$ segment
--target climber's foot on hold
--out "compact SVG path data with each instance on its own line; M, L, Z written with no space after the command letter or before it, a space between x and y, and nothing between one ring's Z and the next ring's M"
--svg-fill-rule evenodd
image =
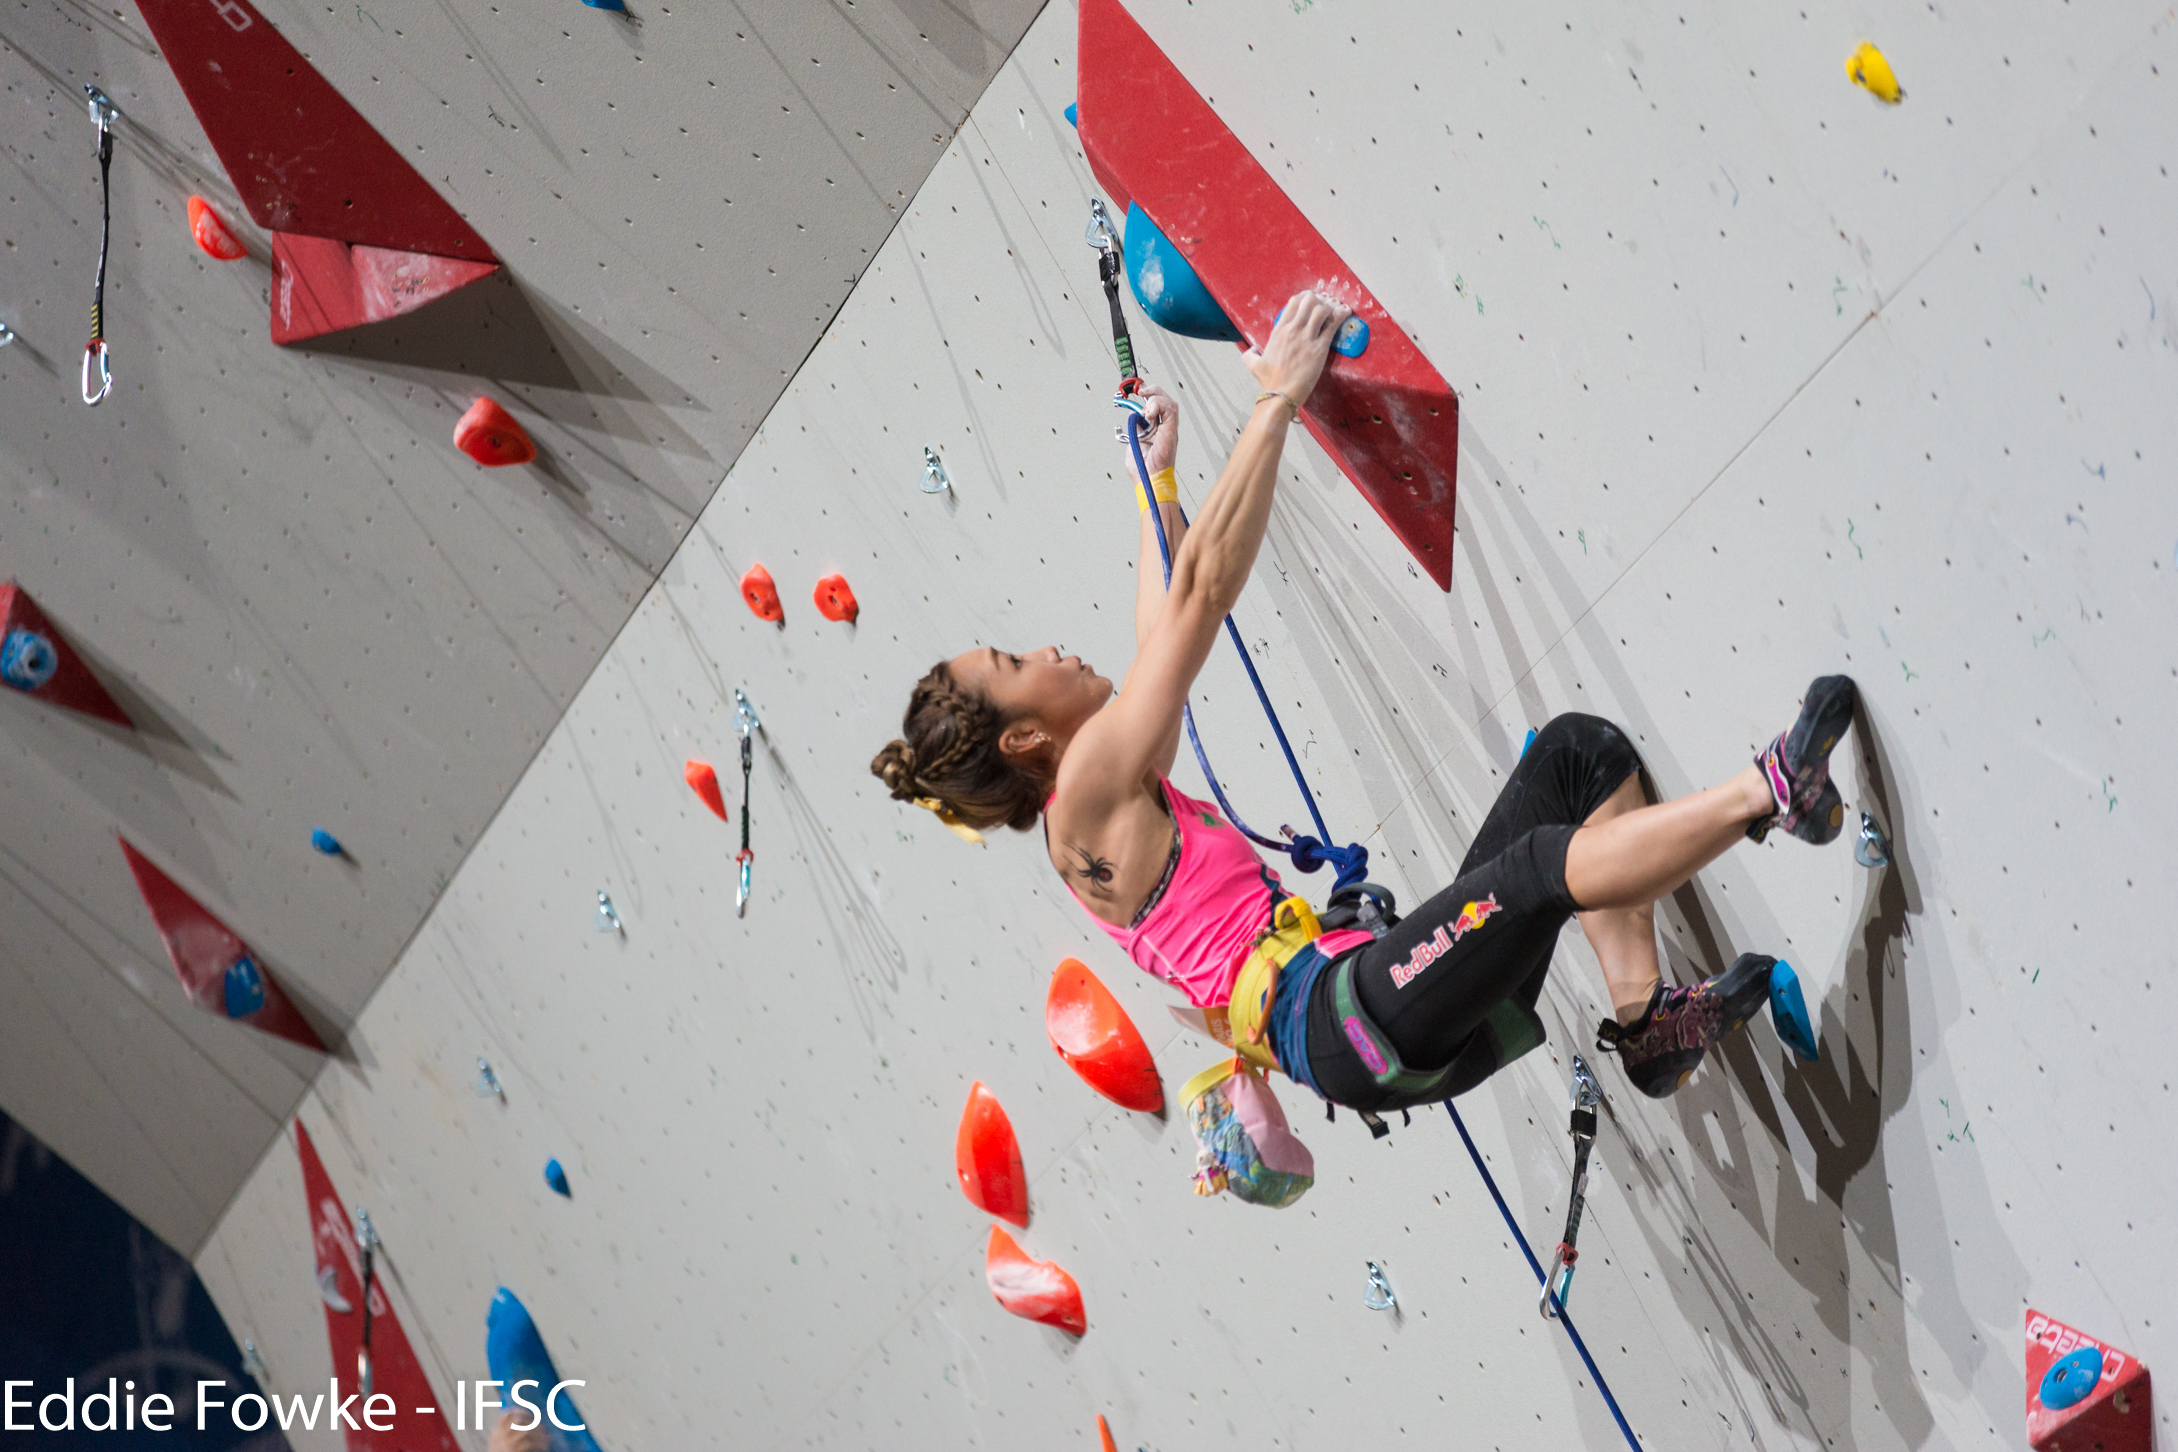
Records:
M1842 799L1829 776L1829 754L1852 722L1857 693L1851 677L1837 675L1818 678L1809 687L1797 722L1754 759L1769 787L1776 811L1749 824L1746 835L1759 843L1775 827L1819 846L1837 838L1846 816Z
M1646 1011L1630 1024L1605 1019L1598 1027L1598 1049L1617 1052L1628 1077L1646 1095L1659 1099L1671 1095L1694 1073L1709 1046L1734 1031L1770 1001L1774 958L1750 953L1742 955L1726 973L1691 987L1656 987Z

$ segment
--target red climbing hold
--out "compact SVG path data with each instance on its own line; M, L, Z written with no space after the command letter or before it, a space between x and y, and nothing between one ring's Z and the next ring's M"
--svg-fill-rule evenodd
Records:
M187 205L192 237L201 251L218 260L239 260L247 255L247 249L235 236L217 210L201 196L190 195Z
M1098 978L1079 959L1064 959L1053 975L1046 996L1046 1030L1057 1053L1097 1092L1123 1107L1142 1112L1156 1112L1163 1103L1162 1083L1147 1046L1127 1013Z
M741 593L752 612L759 618L774 623L783 622L784 614L775 583L768 571L761 563L752 565L740 582Z
M319 1292L324 1303L336 1403L354 1403L347 1419L364 1426L344 1431L344 1452L459 1452L459 1447L438 1406L439 1402L407 1339L385 1290L386 1256L375 1255L369 1297L371 1393L390 1397L397 1412L393 1418L379 1412L380 1430L371 1430L358 1373L365 1315L356 1227L299 1119L294 1124Z
M135 725L21 586L11 582L0 584L0 684L40 700L133 730Z
M526 464L537 458L535 445L521 425L496 401L488 397L479 397L456 424L453 441L464 453L484 467L501 467Z
M1000 1305L1012 1314L1058 1328L1078 1336L1086 1331L1086 1319L1080 1290L1073 1277L1053 1262L1032 1260L1004 1230L994 1224L988 1244L986 1263L987 1284Z
M858 616L859 608L855 595L842 575L834 574L822 578L815 584L814 601L817 609L827 620L853 624Z
M2099 1448L2106 1452L2150 1452L2154 1442L2151 1381L2148 1369L2136 1359L2030 1308L2026 1313L2025 1391L2027 1440L2035 1452L2059 1452L2059 1448ZM2084 1388L2078 1383L2090 1377L2094 1379Z
M259 965L250 949L224 924L122 838L120 846L188 998L201 1010L234 1020L324 1053L323 1042L268 972Z
M1015 1133L1001 1105L983 1082L973 1083L956 1137L956 1170L964 1196L980 1209L1024 1228L1028 1225L1028 1192L1024 1167Z
M248 0L138 0L141 12L250 215L271 237L274 278L271 292L273 341L284 344L399 315L498 270L489 245Z
M1253 347L1266 343L1275 315L1293 293L1309 287L1351 305L1372 331L1360 357L1334 357L1300 419L1433 580L1450 589L1458 435L1457 400L1447 381L1118 0L1083 0L1079 7L1078 130L1092 172L1116 205L1141 206L1194 270L1229 320Z
M728 813L714 767L709 762L690 758L684 765L684 777L688 784L710 810L723 821L728 820Z
M1115 1441L1105 1418L1101 1413L1097 1415L1097 1425L1101 1446L1101 1452L1117 1452Z

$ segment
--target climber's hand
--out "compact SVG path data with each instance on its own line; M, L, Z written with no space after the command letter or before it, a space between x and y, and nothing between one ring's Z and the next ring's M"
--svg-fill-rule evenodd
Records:
M515 1411L504 1412L489 1437L488 1452L550 1452L550 1438L539 1418L539 1424L527 1430L515 1430L515 1424L521 1419Z
M1263 389L1283 394L1297 407L1305 403L1325 368L1329 352L1338 331L1352 312L1350 308L1308 290L1288 300L1263 350L1245 353L1246 363Z
M1144 459L1152 475L1174 465L1178 443L1179 409L1176 401L1154 384L1142 383L1136 395L1145 404L1141 435ZM1131 477L1134 473L1132 450L1126 450L1128 471Z

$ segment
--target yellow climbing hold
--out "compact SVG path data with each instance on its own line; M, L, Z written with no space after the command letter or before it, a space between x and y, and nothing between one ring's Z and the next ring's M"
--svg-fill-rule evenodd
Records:
M1846 69L1851 80L1869 91L1884 102L1894 105L1902 101L1904 95L1887 60L1872 42L1863 41L1847 60Z

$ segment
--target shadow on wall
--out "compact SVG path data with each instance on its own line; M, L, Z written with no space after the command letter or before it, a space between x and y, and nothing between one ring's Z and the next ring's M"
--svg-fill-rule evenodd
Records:
M214 1415L199 1434L191 1414L197 1380L226 1380L231 1387L256 1385L242 1370L242 1353L191 1265L20 1126L0 1113L0 1292L0 1378L35 1385L11 1389L16 1397L44 1398L76 1380L76 1430L35 1433L40 1448L164 1449L168 1452L270 1452L290 1446L277 1431L241 1432ZM104 1391L108 1380L134 1381L138 1404L155 1392L170 1396L178 1412L168 1433L83 1431L83 1398ZM62 1405L54 1403L50 1413L58 1422ZM104 1419L102 1402L92 1414Z

